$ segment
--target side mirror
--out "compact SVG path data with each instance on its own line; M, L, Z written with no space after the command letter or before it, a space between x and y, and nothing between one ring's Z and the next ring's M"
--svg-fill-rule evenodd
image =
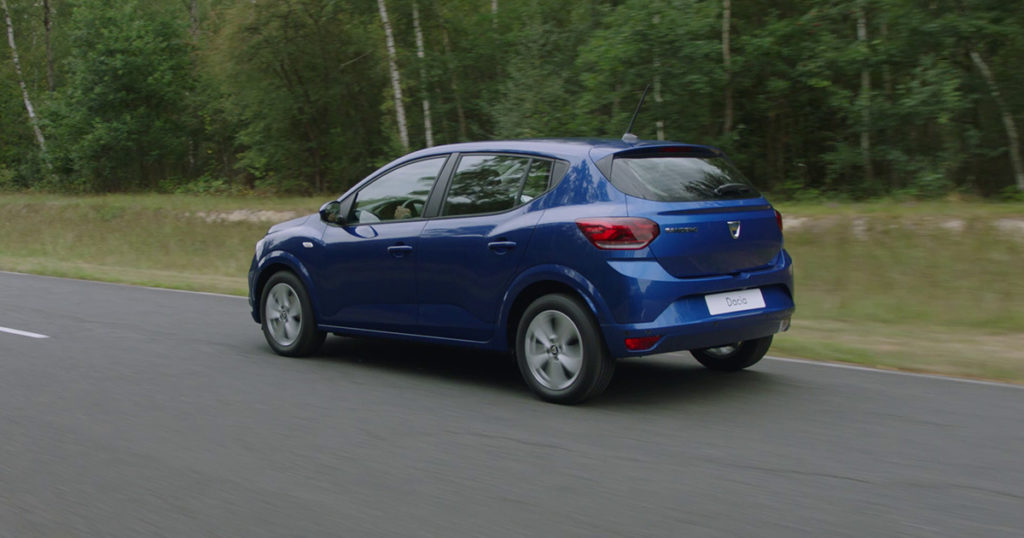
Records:
M345 220L341 212L342 203L336 200L325 204L320 208L319 213L321 220L330 224L343 225Z
M349 196L341 200L330 201L324 204L320 209L319 213L321 220L327 223L342 226L350 223L353 203L356 196Z

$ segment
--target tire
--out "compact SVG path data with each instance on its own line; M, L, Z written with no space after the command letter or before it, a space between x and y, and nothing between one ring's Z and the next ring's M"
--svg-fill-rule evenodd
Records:
M773 336L769 336L757 339L738 342L734 344L690 351L694 358L707 368L714 371L733 372L748 368L761 360L767 352L771 344Z
M614 372L615 360L609 356L597 323L590 311L577 299L563 294L550 294L538 298L526 308L517 326L515 354L520 371L528 386L544 401L562 404L575 404L598 395L605 390Z
M317 329L316 322L309 297L305 287L296 275L288 271L280 271L270 277L263 289L260 303L261 325L265 338L272 349L280 355L292 357L308 356L318 350L326 337L326 333Z

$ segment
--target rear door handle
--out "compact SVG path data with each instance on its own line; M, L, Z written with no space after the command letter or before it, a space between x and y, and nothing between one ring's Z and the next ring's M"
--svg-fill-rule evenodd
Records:
M494 241L488 243L488 248L497 253L501 254L513 249L517 246L517 243L513 241Z
M403 257L413 251L413 247L410 245L394 245L387 248L388 252L393 256L397 258Z

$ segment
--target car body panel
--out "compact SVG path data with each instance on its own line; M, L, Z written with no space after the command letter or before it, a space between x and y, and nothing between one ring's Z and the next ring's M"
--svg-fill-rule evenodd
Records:
M730 204L693 202L671 203L649 201L627 195L626 208L630 216L650 218L660 226L661 233L651 244L651 253L669 273L681 278L734 273L752 270L769 265L782 249L782 234L778 227L774 210L763 198L730 201ZM730 230L730 223L734 223L734 229Z
M534 226L542 213L531 209L528 204L499 215L481 215L434 219L427 223L420 237L418 281L418 299L421 330L423 334L483 341L488 341L493 337L503 292L518 268L524 254L528 249Z
M323 245L316 264L310 271L317 282L316 295L321 298L317 316L321 323L344 326L363 326L370 329L396 331L414 331L417 325L416 282L420 234L428 221L422 219L393 221L346 227L338 226L326 226L323 236Z
M612 356L619 357L722 345L769 335L785 328L794 310L792 260L784 250L773 207L763 197L701 202L655 202L624 194L607 179L600 163L638 148L673 148L722 156L715 148L668 142L623 143L619 141L573 139L482 142L448 145L413 152L375 171L338 199L343 200L387 172L410 161L435 156L486 153L521 154L568 162L568 172L546 193L518 207L499 213L437 218L436 214L456 160L451 158L441 171L422 218L361 225L326 225L315 214L275 226L259 244L250 273L250 295L254 319L259 320L258 299L267 271L285 267L298 273L309 291L319 328L331 332L510 350L509 330L516 322L518 300L535 290L560 290L577 295L591 310ZM657 222L661 233L648 245L636 250L599 250L579 230L576 220L591 217L643 217ZM759 288L766 303L763 308L711 316L703 296L708 294ZM644 350L628 350L624 338L661 335L655 347ZM741 223L738 237L732 238L729 221ZM403 247L401 257L388 248Z

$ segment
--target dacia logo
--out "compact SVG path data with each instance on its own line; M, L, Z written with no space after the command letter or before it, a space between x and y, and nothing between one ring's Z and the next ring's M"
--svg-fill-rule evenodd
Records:
M741 231L741 221L728 221L728 225L730 233L733 239L738 239L740 235Z

